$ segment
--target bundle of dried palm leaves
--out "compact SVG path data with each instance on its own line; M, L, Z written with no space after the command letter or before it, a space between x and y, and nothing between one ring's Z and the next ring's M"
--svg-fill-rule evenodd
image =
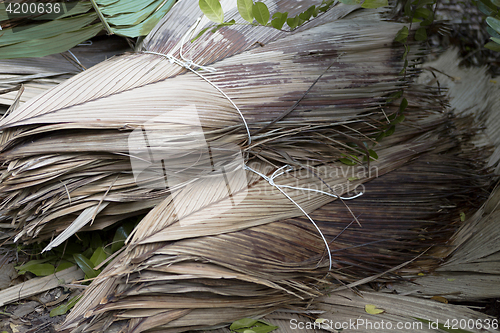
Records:
M171 118L164 129L169 130L172 122L182 122L186 117L179 110L195 104L207 143L217 140L237 144L253 157L298 165L303 161L321 163L337 160L343 152L352 150L346 143L357 143L359 153L367 153L362 141L372 143L385 122L384 112L379 108L387 102L385 96L405 85L395 73L399 70L400 63L387 44L391 43L392 34L375 32L374 25L381 24L394 34L400 25L368 20L363 13L352 17L354 24L362 24L365 30L353 32L351 24L339 19L356 9L351 6L341 6L312 21L291 34L263 27L236 26L202 37L192 44L184 38L201 14L196 3L182 2L145 41L144 47L148 52L171 53L177 57L182 43L184 55L198 64L211 64L217 72L202 74L230 97L231 102L211 85L193 73L161 56L142 52L110 59L73 78L31 101L1 121L3 149L1 159L7 168L2 177L2 213L13 218L13 223L23 228L17 237L45 239L57 235L85 211L87 224L95 216L95 222L85 230L99 229L130 215L145 213L168 196L168 190L138 186L130 166L129 133L152 119L168 113ZM178 24L178 13L190 13L190 18ZM397 112L397 106L388 106L384 109L387 116ZM239 107L249 127L245 125L231 101ZM205 18L196 28L200 31L207 23ZM358 84L360 70L366 78ZM279 86L280 91L268 88L270 84ZM254 142L249 142L248 129ZM161 123L156 131L162 133ZM159 179L150 179L149 185ZM102 209L96 217L93 212Z
M78 230L101 229L126 217L146 213L123 252L94 280L61 329L101 332L114 324L131 333L155 329L175 332L216 325L247 316L259 316L280 307L304 308L334 285L355 282L362 278L393 279L398 275L383 274L403 267L409 273L434 270L448 251L431 247L445 243L461 223L460 213L467 214L484 201L490 181L484 165L490 150L473 146L469 139L476 132L468 118L452 119L445 112L445 101L436 89L410 83L410 77L400 77L401 53L390 46L400 24L383 21L375 11L356 11L356 7L339 4L293 32L236 24L191 42L187 41L209 24L195 1L185 0L178 3L145 40L140 51L103 62L34 99L2 120L2 151L1 213L19 229L16 240L55 238L48 248L58 245ZM132 167L134 159L144 161L150 152L135 153L129 149L141 143L134 134L146 130L152 152L170 147L166 173L154 172L139 179ZM389 117L402 115L398 103L386 101L388 95L408 85L405 118L394 134L377 143L374 138L387 128ZM231 192L203 169L228 152L232 158L240 153L244 162L232 164L225 183L237 186ZM199 137L196 126L203 126L203 138L213 150L208 156L187 153ZM350 155L369 157L374 146L379 158L348 167L337 160ZM215 68L215 72L189 71L171 59L189 59L196 64ZM292 8L292 1L265 1L273 11ZM238 20L234 1L224 1L226 16ZM363 195L348 202L356 185Z

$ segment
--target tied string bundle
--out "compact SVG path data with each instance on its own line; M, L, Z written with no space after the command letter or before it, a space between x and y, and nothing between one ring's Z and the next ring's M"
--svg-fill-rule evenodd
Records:
M315 192L343 200L352 200L364 194L361 192L351 197L343 197L338 195L315 189L276 184L274 180L278 177L295 169L287 164L275 170L271 176L269 177L253 169L245 164L243 168L258 175L268 182L272 186L276 188L300 210L310 221L314 226L320 235L325 245L329 260L329 270L331 270L333 262L329 245L322 231L316 223L304 209L282 189L285 188L296 190ZM178 65L194 73L212 86L226 98L238 112L246 129L249 145L252 141L251 133L246 120L241 111L231 98L221 89L197 70L204 70L210 72L218 71L215 68L198 64L191 60L184 57L183 52L183 46L187 36L191 36L202 18L198 18L196 22L187 32L182 38L179 51L179 55L181 59L177 58L172 54L166 54L150 51L144 51L141 53L152 54L164 57L168 59L170 63ZM330 65L327 70L331 67Z

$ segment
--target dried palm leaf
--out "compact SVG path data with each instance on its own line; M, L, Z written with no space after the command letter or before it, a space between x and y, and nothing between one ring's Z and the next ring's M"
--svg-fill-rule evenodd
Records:
M102 39L97 39L75 47L65 53L38 58L4 59L0 60L0 104L7 106L12 105L17 95L16 90L18 91L21 84L24 86L24 91L19 101L19 105L52 88L80 72L106 59L130 50L130 48L124 40L115 36Z

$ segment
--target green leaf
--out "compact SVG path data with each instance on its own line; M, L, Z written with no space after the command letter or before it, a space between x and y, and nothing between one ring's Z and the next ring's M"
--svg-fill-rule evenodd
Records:
M6 46L0 48L0 58L15 58L36 57L40 57L52 54L63 52L95 36L102 28L102 24L96 24L77 31L61 33L48 38L35 39L24 42Z
M406 98L403 98L400 104L399 108L399 112L402 113L407 107L408 106L408 102Z
M131 26L120 26L112 27L112 31L116 34L122 36L134 38L140 36L144 36L148 34L166 14L171 8L175 2L175 0L167 0L162 6L162 7L152 13L149 17L139 24Z
M332 0L327 2L323 1L324 6L318 7L318 10L321 12L326 12L335 2L335 0Z
M400 42L405 42L408 36L409 32L408 28L407 26L403 26L397 33L394 39L395 41Z
M344 164L352 166L357 164L360 163L359 159L355 156L353 155L343 154L341 155L346 157L344 158L340 158L339 161Z
M82 270L85 274L87 279L91 279L97 277L100 272L99 270L94 270L94 266L92 262L84 256L80 254L74 254L73 256L77 264Z
M233 18L231 21L225 22L221 24L216 25L211 31L213 33L214 33L221 28L225 26L230 26L235 24L235 20Z
M339 1L347 5L356 5L360 3L362 1L360 0L341 0Z
M425 41L427 38L426 28L425 27L421 27L419 28L418 28L415 34L415 40L420 41Z
M296 17L288 18L286 22L287 22L288 26L293 30L294 29L298 26L299 22L299 18L298 16L294 16Z
M271 21L271 25L276 29L281 30L284 24L286 23L288 15L288 12L287 12L282 13L278 12L273 14L273 20Z
M496 6L499 7L500 7L500 0L491 0L491 3Z
M487 24L493 29L497 32L500 33L500 20L497 19L493 17L487 17L486 20Z
M267 333L272 331L278 328L277 326L274 326L262 320L257 320L249 318L243 318L232 323L230 327L230 331L235 331L239 333L251 332L260 333Z
M59 264L56 269L56 272L59 272L63 270L74 266L76 264L69 262L62 262L64 263Z
M403 93L403 91L399 91L392 93L388 98L387 103L389 103L401 97Z
M411 2L410 0L406 0L404 7L404 12L407 17L412 17L411 6Z
M367 151L369 152L369 156L373 159L376 160L378 159L378 155L374 150L370 149Z
M365 0L361 6L361 7L366 8L380 8L378 7L388 6L388 0Z
M494 42L488 42L485 46L485 48L498 52L500 52L500 45Z
M405 58L404 64L403 68L404 66L403 70L405 70L407 68L408 64L408 59Z
M460 212L460 219L462 223L463 221L464 223L465 219L466 216L464 212Z
M99 7L103 9L100 11L106 15L106 20L109 25L124 26L136 25L142 22L155 12L160 4L158 0L148 0L144 1L130 0L121 0L114 5L107 7Z
M386 136L384 132L380 133L375 139L375 141L379 142Z
M369 313L367 314L375 315L380 314L385 312L385 310L377 308L376 305L370 304L366 304L365 307L365 312Z
M94 266L95 267L97 266L106 259L107 259L108 255L104 250L103 247L98 247L94 252L90 260Z
M488 34L489 32L489 35L493 37L500 38L500 33L498 33L490 27L488 26L486 27Z
M270 15L267 5L262 2L257 2L252 6L252 11L256 21L262 25L266 25L269 21Z
M390 123L395 125L400 123L404 121L405 120L405 116L401 114L402 115L400 115L396 118L395 119L395 120Z
M63 19L59 19L40 24L31 24L24 26L22 30L18 31L11 29L6 29L2 30L2 35L0 39L0 45L3 46L40 39L48 38L59 35L63 32L67 32L78 31L91 23L97 19L97 15L93 14L84 14L76 17Z
M237 7L240 14L243 19L250 23L253 23L254 19L253 8L253 1L251 0L237 0Z
M340 158L339 161L344 164L349 166L353 166L357 164L357 163L349 159L345 158Z
M419 18L427 19L431 14L432 16L432 11L426 8L417 8L414 12L414 17Z
M500 44L500 38L491 37L489 38L498 44Z
M254 325L258 322L258 320L249 318L243 318L232 323L230 327L230 330L236 330L244 328L248 328Z
M34 273L32 269L38 270L40 265L46 263L51 260L55 259L54 255L46 258L42 259L28 261L28 262L20 266L16 266L15 269L18 270L18 274L21 275L25 274L26 270L27 271ZM53 273L54 273L54 269L52 271L49 275Z
M86 249L84 252L79 253L82 254L84 256L88 258L93 254L93 249L91 248ZM78 255L78 252L77 253Z
M314 5L310 7L305 11L299 14L299 18L305 21L309 20L312 17L316 10L316 5L315 7Z
M395 126L393 125L391 126L390 126L388 130L385 131L385 136L389 136L393 134L394 134L395 130Z
M370 158L370 160L376 160L378 159L378 155L377 154L374 150L370 149L368 151ZM363 157L363 161L366 162L368 160L366 155L364 156Z
M23 270L24 272L28 271L36 275L37 276L47 276L53 274L55 271L55 266L51 264L46 263L44 264L39 264L31 265L27 268Z
M496 12L497 11L495 7L491 7L489 3L487 6L484 2L485 1L478 1L476 4L479 10L486 15L494 15Z
M434 20L434 15L432 11L429 16L419 24L421 25L419 26L423 27L428 26L432 24Z
M223 23L224 17L224 15L221 4L220 4L219 0L199 0L199 6L200 8L207 18L214 22L219 23Z
M76 304L81 297L83 295L77 295L69 300L67 303L61 305L54 309L50 311L50 317L54 317L56 316L65 314L68 311Z
M252 331L256 333L268 333L276 329L278 329L278 326L267 325L264 325L260 326L254 327L249 331Z
M98 249L96 248L102 247L103 243L101 238L99 234L100 233L93 232L91 238L89 245L89 247L93 249Z
M203 29L199 32L197 36L192 39L191 38L191 43L193 42L203 35L207 30L212 28L214 26L210 26L208 27L207 27Z
M315 6L313 6L314 8L312 15L313 17L317 17L318 14L319 16L319 7Z
M112 252L115 252L123 247L125 241L128 237L132 231L134 227L134 224L130 223L128 223L119 227L118 227L115 233L112 244L111 249Z

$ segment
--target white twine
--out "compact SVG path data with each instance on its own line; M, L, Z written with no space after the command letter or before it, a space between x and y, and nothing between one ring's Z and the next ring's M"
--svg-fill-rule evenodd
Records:
M189 70L204 80L211 85L225 97L233 106L238 112L245 126L247 132L248 138L248 144L251 144L252 140L249 128L247 123L241 111L238 107L229 96L216 85L201 74L193 68L193 67L215 73L216 69L212 67L200 65L196 63L189 59L187 59L183 56L182 52L186 37L192 34L192 33L197 26L201 19L202 18L198 18L196 24L194 24L182 38L180 47L179 54L182 60L175 57L171 54L166 54L150 51L143 51L143 53L149 54L153 54L165 57L171 62L169 63L174 63Z
M329 260L329 270L331 270L333 262L329 245L324 235L319 227L315 222L300 205L291 198L282 188L288 188L293 189L310 191L323 194L334 197L339 198L343 200L350 200L356 198L364 194L362 192L352 197L345 198L334 194L314 189L308 188L303 188L284 185L275 184L274 179L294 169L290 166L286 165L278 169L269 177L253 169L247 165L244 165L244 169L251 171L255 173L267 181L270 185L275 187L287 198L300 209L302 213L306 216L318 231L325 245L328 254Z

